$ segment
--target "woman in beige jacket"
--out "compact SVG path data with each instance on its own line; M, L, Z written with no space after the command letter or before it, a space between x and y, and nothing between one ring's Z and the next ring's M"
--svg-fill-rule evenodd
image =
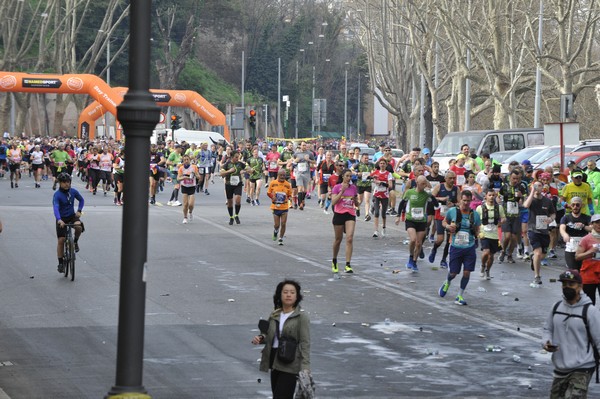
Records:
M292 399L295 391L297 374L302 370L310 370L310 343L309 318L305 313L300 311L299 304L303 298L300 285L294 280L284 280L278 284L273 298L275 310L270 314L268 331L254 337L252 343L256 345L265 344L261 359L260 370L267 372L271 369L271 386L274 399ZM297 343L295 356L293 361L289 363L282 362L277 355L279 344L279 337L293 338ZM279 334L275 333L279 328Z

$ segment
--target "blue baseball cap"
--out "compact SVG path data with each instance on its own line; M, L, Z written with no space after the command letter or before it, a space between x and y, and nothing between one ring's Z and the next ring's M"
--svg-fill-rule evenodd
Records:
M422 154L430 154L430 149L426 148L425 147L422 151Z
M522 161L521 164L522 165L527 166L531 166L531 162L527 159L526 159Z

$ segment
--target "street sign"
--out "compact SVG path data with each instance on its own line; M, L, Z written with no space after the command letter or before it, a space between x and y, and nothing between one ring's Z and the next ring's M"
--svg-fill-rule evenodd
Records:
M236 107L234 113L234 115L232 115L233 119L231 125L233 130L244 130L244 121L245 117L244 112L244 108L242 107Z

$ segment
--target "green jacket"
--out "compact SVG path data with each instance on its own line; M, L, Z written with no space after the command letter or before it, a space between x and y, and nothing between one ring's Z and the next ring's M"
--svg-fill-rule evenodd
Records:
M277 309L270 314L269 321L269 328L266 337L263 333L265 346L262 351L260 370L267 372L270 368L289 373L296 374L305 369L310 370L310 335L309 326L310 322L308 317L304 312L300 312L299 305L287 319L283 327L283 335L295 339L298 343L295 359L292 363L286 364L279 361L275 355L272 367L270 367L270 359L272 347L276 334L277 323L279 320L282 309Z
M588 175L587 181L590 185L592 190L592 194L594 199L599 199L600 197L600 170L596 169L592 170L586 170L587 177Z

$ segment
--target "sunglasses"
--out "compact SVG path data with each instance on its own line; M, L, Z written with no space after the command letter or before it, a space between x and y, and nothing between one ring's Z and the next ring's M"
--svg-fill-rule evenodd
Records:
M582 179L582 176L573 176L573 179Z
M581 204L577 203L574 203L569 206L573 207L581 207Z

